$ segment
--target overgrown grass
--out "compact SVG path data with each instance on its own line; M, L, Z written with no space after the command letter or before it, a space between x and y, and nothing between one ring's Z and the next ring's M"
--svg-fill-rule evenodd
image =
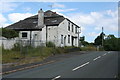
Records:
M70 52L75 50L71 50L77 48L75 47L36 47L36 48L28 46L24 47L20 47L16 46L12 49L10 50L1 49L3 50L2 53L2 63L18 63L19 61L19 64L24 64L29 63L38 62L52 55L65 53Z
M19 51L8 50L2 49L2 63L9 63L13 62L13 63L18 61L18 60L23 58L23 57L20 53Z
M82 52L83 51L96 51L96 47L95 46L91 46L87 45L89 46L81 47Z
M7 49L2 48L2 63L16 63L23 64L37 62L41 61L46 58L52 55L60 54L65 53L67 53L75 51L96 51L96 47L92 46L87 46L79 48L81 47L71 47L73 46L67 47L55 47L54 44L50 43L49 42L47 46L49 47L38 47L34 48L36 47L27 46L23 47L22 45L22 48L19 44L15 44L15 47L14 48L10 50L5 50Z

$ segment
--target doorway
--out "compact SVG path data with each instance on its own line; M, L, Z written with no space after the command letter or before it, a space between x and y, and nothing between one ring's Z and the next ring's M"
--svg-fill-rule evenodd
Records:
M71 43L73 47L74 45L74 38L75 37L71 36Z
M66 46L66 35L64 38L64 46Z

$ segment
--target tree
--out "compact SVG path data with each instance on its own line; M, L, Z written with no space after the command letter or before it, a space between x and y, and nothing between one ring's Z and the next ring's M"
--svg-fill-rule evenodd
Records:
M104 36L105 34L103 32L98 36L97 37L94 41L95 45L102 45L102 38L104 42Z
M2 36L8 38L14 38L19 36L19 33L17 31L10 29L5 28L1 28L2 30Z
M80 41L85 41L85 36L81 37L80 36Z
M109 50L114 51L118 51L119 50L119 46L120 42L119 44L120 39L115 37L114 35L107 35L109 36L105 39L104 44L104 49L107 50L111 51Z
M86 41L85 40L85 36L81 37L80 36L80 41L82 45L87 46L85 45L89 45L90 44Z

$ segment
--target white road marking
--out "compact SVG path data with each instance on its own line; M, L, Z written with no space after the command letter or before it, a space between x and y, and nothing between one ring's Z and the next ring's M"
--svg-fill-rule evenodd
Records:
M58 76L54 78L51 80L55 80L61 77L62 76Z
M107 53L104 53L106 54L103 54L104 57Z
M100 56L96 57L98 58L93 59L94 61L102 57Z
M90 63L88 62L87 62L83 64L82 65L77 67L72 70L73 71L74 71Z

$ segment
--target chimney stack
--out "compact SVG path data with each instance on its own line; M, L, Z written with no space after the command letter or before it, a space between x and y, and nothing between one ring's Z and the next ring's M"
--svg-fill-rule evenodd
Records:
M41 8L38 12L38 27L40 28L44 26L44 13L42 9Z

